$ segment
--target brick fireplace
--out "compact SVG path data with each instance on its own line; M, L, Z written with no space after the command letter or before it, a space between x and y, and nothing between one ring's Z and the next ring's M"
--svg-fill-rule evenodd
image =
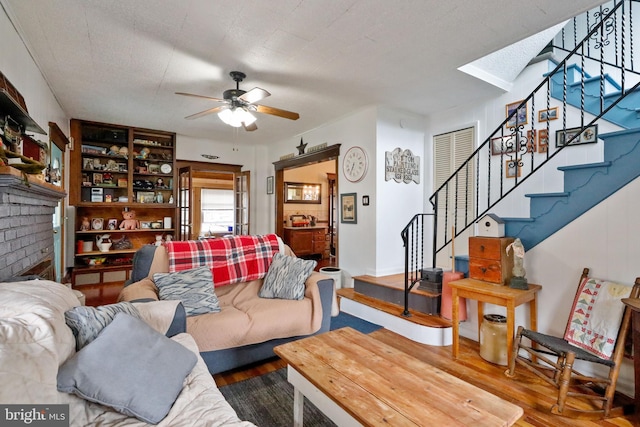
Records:
M59 187L43 182L32 176L28 176L28 181L15 169L4 165L0 170L0 282L16 276L31 274L43 274L47 277L53 271L52 260L54 250L53 231L53 214L58 202L67 195Z

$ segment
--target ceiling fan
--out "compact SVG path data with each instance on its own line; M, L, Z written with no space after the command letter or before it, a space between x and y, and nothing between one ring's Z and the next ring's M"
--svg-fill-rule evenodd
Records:
M246 77L245 73L238 71L229 72L231 77L236 83L236 89L225 90L223 94L223 99L181 92L175 94L201 98L212 100L223 104L186 117L186 119L194 119L202 117L209 114L218 113L219 118L224 122L234 127L238 127L243 126L246 131L253 131L257 129L256 121L256 117L251 113L255 112L272 115L285 118L292 120L296 120L300 117L298 113L258 104L255 103L271 95L269 92L263 89L256 87L248 91L240 90L239 85Z

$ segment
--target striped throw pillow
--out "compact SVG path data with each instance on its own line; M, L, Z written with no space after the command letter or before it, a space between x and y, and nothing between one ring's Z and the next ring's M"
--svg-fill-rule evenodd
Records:
M314 260L306 260L277 253L274 256L262 286L259 292L259 296L263 298L279 299L300 300L304 298L305 288L305 282L318 263Z

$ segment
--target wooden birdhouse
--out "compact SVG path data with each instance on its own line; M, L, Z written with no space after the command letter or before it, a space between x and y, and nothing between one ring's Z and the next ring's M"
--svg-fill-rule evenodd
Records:
M477 222L477 232L478 236L489 237L505 237L505 226L504 222L501 218L494 214L489 213L480 218Z

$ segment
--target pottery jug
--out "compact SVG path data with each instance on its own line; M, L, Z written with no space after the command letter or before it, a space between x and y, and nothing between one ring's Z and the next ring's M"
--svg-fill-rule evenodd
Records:
M112 245L109 234L103 234L105 235L100 235L96 236L96 243L98 248L101 252L105 252L109 251L109 250Z

